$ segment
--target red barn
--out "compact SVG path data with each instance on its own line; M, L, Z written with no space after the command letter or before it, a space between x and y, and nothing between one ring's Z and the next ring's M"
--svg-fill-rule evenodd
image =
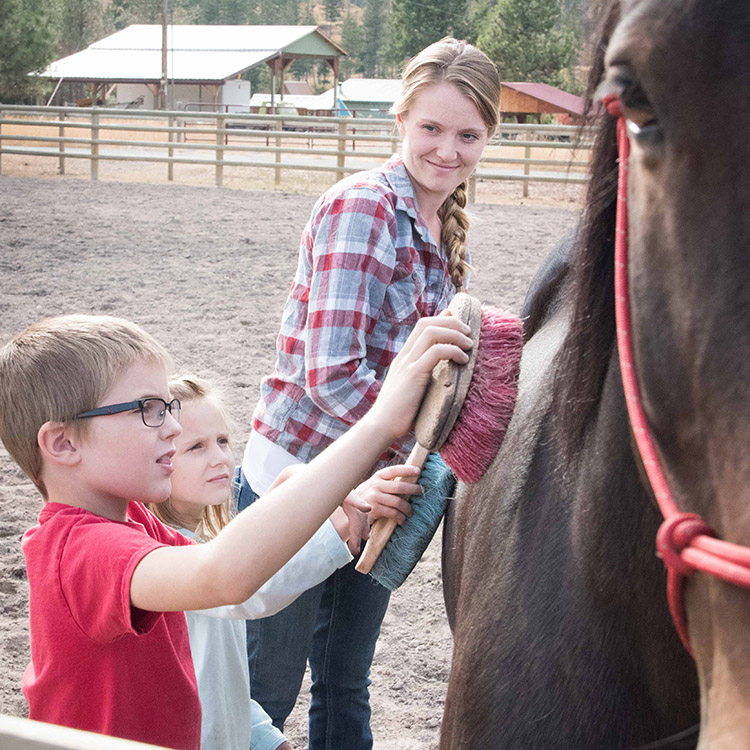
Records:
M584 118L585 108L585 99L544 83L510 82L501 82L500 108L501 118L504 122L508 117L515 117L519 123L525 123L530 115L536 117L537 121L541 123L541 115L546 114L552 114L560 124L581 124Z

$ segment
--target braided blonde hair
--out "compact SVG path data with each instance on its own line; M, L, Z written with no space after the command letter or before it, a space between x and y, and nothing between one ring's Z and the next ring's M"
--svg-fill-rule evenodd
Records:
M460 92L474 103L491 137L497 127L499 115L500 83L496 67L484 53L469 43L447 37L426 48L410 61L403 72L401 93L391 109L392 114L405 115L413 105L416 98L424 88L444 81L453 84ZM466 258L466 235L470 222L465 208L467 203L467 184L464 180L443 203L438 212L441 223L441 239L446 249L449 270L453 282L457 289L462 289L464 276L469 267Z

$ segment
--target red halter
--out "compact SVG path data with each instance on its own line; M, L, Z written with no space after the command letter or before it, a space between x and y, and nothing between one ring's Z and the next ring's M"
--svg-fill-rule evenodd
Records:
M692 654L687 629L683 587L685 577L695 571L705 572L730 583L750 589L750 548L717 539L714 531L696 514L679 511L672 495L658 459L641 400L632 351L628 269L628 218L627 195L630 144L620 102L618 96L607 96L602 100L609 114L618 118L617 131L619 162L615 248L615 305L618 351L627 407L633 433L640 456L664 520L657 534L656 544L658 556L662 558L668 570L667 594L669 607L677 632L687 650Z

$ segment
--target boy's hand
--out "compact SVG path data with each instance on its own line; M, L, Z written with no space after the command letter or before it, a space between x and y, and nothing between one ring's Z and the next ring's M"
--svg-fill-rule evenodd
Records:
M405 434L412 425L433 369L441 359L449 359L463 365L470 359L465 350L470 350L473 344L470 327L446 311L439 316L420 319L399 353L391 364L377 400L364 418L391 437L391 442Z
M369 524L381 517L394 518L400 526L414 513L410 502L400 496L407 495L421 495L423 491L420 485L416 484L420 471L417 467L405 465L392 465L379 470L371 477L356 488L355 492L361 496L372 508L369 514Z

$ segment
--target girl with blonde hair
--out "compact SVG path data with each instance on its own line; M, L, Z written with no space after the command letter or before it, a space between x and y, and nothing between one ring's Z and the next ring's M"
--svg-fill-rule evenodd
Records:
M468 280L466 184L497 124L500 87L497 71L485 54L466 42L446 38L426 48L407 65L402 78L402 93L392 108L403 142L400 155L394 155L384 165L351 176L334 185L317 202L302 237L298 267L283 314L275 370L263 382L239 476L239 508L253 502L287 465L308 462L365 414L375 400L389 366L419 318L440 313ZM309 657L312 682L309 721L309 749L370 749L369 669L390 593L370 578L355 572L352 562L273 617L248 622L248 650L252 691L280 729L295 704ZM407 438L382 456L370 488L381 500L362 524L363 539L376 515L391 515L403 520L410 507L395 494L418 492L393 481L398 476L413 478L417 472L399 465L411 447ZM349 547L359 552L358 538Z
M291 750L291 746L258 703L250 698L244 619L271 616L294 600L302 592L326 579L332 572L352 559L344 541L348 532L348 521L339 507L330 518L292 559L243 604L186 612L189 638L202 709L201 750ZM234 464L228 417L218 392L204 379L190 375L169 381L170 394L180 402L182 433L175 438L171 495L165 502L146 505L159 519L189 538L204 542L214 538L232 519L235 507L232 483Z

